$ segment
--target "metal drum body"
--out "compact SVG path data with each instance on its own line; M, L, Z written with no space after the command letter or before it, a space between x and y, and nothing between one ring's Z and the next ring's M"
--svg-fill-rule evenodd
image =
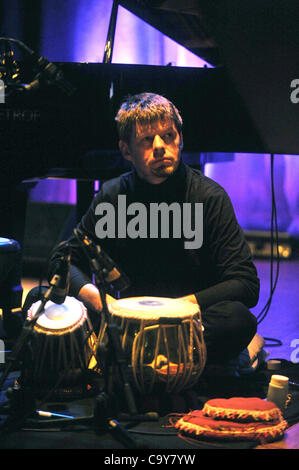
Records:
M203 370L206 360L206 351L199 307L188 302L173 299L158 297L138 297L118 300L108 305L113 320L117 322L121 329L121 344L127 360L132 370L132 375L137 389L144 394L150 393L156 384L166 392L178 392L183 389L192 387L197 381ZM106 324L100 333L100 341L104 339Z
M33 329L30 341L31 359L31 364L26 363L27 374L33 386L38 387L69 387L82 383L82 377L88 371L97 371L96 350L97 339L87 314L85 306L79 301L72 297L66 297L64 304L56 304L49 300L45 306L44 312L38 319ZM29 319L33 318L40 304L40 300L32 305L27 315Z

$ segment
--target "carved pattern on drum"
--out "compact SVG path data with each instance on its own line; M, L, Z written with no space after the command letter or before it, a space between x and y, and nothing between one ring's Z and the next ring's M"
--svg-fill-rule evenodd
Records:
M109 305L109 309L112 316L119 324L121 329L121 344L130 363L135 384L142 394L149 394L157 383L167 392L178 392L186 388L191 388L198 380L205 366L206 360L206 350L201 319L201 313L199 307L186 301L179 301L174 299L150 297L139 297L118 300ZM99 341L103 340L105 334L106 324L99 335Z

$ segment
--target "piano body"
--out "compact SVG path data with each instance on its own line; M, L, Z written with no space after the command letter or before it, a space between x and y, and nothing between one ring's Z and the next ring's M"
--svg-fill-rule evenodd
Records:
M152 91L165 95L175 103L182 113L184 121L184 160L200 166L203 152L299 154L299 118L298 107L290 101L290 83L295 79L299 46L299 34L297 30L299 6L296 2L255 0L241 2L230 0L200 0L114 1L107 41L113 40L118 4L123 6L212 64L213 68L185 68L169 66L124 65L111 63L111 54L101 63L56 63L65 78L75 88L70 97L54 84L43 85L35 91L12 94L0 108L0 137L1 157L0 192L1 236L16 239L22 244L26 209L26 190L41 178L53 177L70 178L80 181L105 180L124 172L128 168L118 152L114 118L121 101L126 95L143 91ZM32 81L32 71L24 61L22 69L24 80Z

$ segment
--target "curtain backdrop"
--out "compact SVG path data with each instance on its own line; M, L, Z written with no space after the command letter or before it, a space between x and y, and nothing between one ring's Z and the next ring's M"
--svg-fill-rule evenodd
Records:
M41 0L41 13L39 29L40 48L39 53L52 61L102 62L112 4L112 0ZM235 154L234 160L223 163L207 164L204 172L223 186L231 197L240 223L244 229L259 230L266 230L270 229L271 206L270 155ZM200 59L121 7L118 14L113 62L118 63L161 65L172 64L178 66L202 67L205 63ZM276 155L275 160L275 186L277 205L279 230L299 236L299 156L287 155ZM35 200L76 203L75 181L60 181L50 180L39 183L32 192L31 198ZM17 0L4 1L8 7L6 21L8 30L3 33L12 34L11 26L14 22L15 31L18 31L22 10L16 8Z

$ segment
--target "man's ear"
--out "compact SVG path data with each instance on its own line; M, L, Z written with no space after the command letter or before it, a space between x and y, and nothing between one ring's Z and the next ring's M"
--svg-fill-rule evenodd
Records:
M129 149L129 147L126 141L120 140L118 144L123 157L129 161L132 161L131 155Z

